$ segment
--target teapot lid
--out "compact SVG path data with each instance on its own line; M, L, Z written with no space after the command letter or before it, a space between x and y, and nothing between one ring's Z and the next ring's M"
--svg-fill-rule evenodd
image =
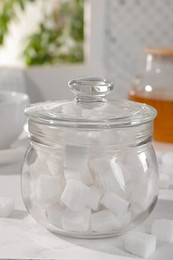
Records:
M113 83L105 79L97 78L79 78L69 81L68 85L70 89L75 95L74 99L70 99L59 101L52 101L33 104L25 109L25 113L31 121L54 127L63 126L61 127L84 128L114 128L134 126L141 125L153 120L156 115L156 110L152 107L145 104L135 102L121 99L118 98L113 100L106 98L106 95L110 93L113 89Z

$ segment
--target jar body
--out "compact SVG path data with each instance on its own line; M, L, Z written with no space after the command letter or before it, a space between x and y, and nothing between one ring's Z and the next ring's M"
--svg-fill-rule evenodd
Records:
M173 143L173 134L172 136L173 128L172 114L173 112L173 50L159 49L151 49L146 56L146 65L145 70L142 75L136 78L133 83L129 92L129 98L130 100L148 104L152 106L156 109L158 113L154 123L154 138L156 141L167 142Z
M158 192L158 183L157 164L154 150L152 146L151 139L139 140L136 144L130 141L130 133L135 135L135 129L128 129L128 134L116 129L94 130L76 129L72 130L62 129L56 129L59 133L59 138L56 144L48 145L42 144L32 139L23 165L22 180L22 193L24 202L29 212L39 223L43 225L49 230L64 235L75 237L92 238L113 236L122 234L145 220L153 209L157 200Z

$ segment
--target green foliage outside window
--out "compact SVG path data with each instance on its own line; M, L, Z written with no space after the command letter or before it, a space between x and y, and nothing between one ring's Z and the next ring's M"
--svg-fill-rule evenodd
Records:
M68 1L64 1L53 10L51 14L47 15L46 12L43 15L43 21L39 24L37 32L29 36L25 41L24 48L22 53L25 64L29 66L36 65L52 64L65 63L69 63L82 62L84 58L83 51L84 32L83 29L83 4L84 0L70 0ZM34 2L38 0L5 0L0 6L0 44L2 45L5 37L8 32L8 26L10 21L16 17L15 8L16 4L20 6L24 11L26 2Z

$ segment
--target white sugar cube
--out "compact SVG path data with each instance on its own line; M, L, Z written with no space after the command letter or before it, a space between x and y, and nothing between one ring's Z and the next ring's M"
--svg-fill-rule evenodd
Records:
M122 224L122 226L128 225L130 223L132 215L131 212L127 211L129 212L127 212L123 215L121 216L120 220Z
M162 163L165 164L169 165L173 165L173 152L167 152L163 154L161 160Z
M46 210L43 208L42 208L36 204L32 202L31 205L30 211L32 216L39 222L41 223L43 222L47 222Z
M65 169L64 171L64 175L67 183L69 180L76 180L82 182L82 178L81 173L79 170L71 169Z
M109 160L102 158L99 158L92 160L89 162L90 168L94 175L99 185L106 191L108 190L113 192L117 192L122 189L122 190L125 189L125 179L121 168L115 161Z
M56 175L62 175L64 170L63 159L63 158L55 153L53 153L49 155L47 159L47 164L50 171L53 176Z
M66 185L64 190L61 196L61 201L70 209L74 211L78 211L83 210L86 206L88 202L88 196L90 193L90 189L86 185L79 181L73 180L69 180Z
M46 162L47 162L47 155L45 154L40 153L37 158L35 162L31 165L30 166L30 170L29 168L31 176L32 179L36 179L41 175L49 175L51 174Z
M156 149L155 150L157 161L159 163L160 163L162 159L163 152Z
M65 169L64 172L64 176L66 180L67 183L70 180L74 180L82 182L87 185L87 184L91 182L89 181L88 180L90 179L86 180L88 179L84 177L86 177L88 173L87 174L88 170L85 168L85 164L84 167L82 170L82 172L79 168L78 170L74 169Z
M152 225L151 230L152 235L156 236L157 239L161 241L172 243L173 243L173 220L165 219L157 219L159 220L155 220Z
M159 165L158 163L158 168L159 174L166 174L171 177L173 176L173 168L169 166L171 165L167 164L164 164L160 163Z
M141 165L126 164L126 170L130 172L131 176L131 180L135 182L141 182L141 183L146 181L148 173L149 172L144 172L144 170Z
M121 223L120 221L115 214L113 214L110 210L106 209L92 214L91 217L91 221L90 219L91 225L91 229L96 232L109 232L114 231L120 228L121 227Z
M84 160L81 164L80 168L79 166L81 176L81 180L87 185L92 185L93 183L93 178L88 166L88 161L86 160Z
M118 164L122 171L125 182L126 183L132 178L132 174L122 162L118 162Z
M98 210L99 206L99 203L102 195L100 189L99 191L98 187L95 186L91 186L90 189L90 191L88 195L88 199L87 206L93 210L96 210L94 211Z
M66 208L66 209L62 218L62 222L63 228L64 230L69 231L85 232L88 230L89 226L91 211L89 208L86 208L80 211L76 212L70 210Z
M14 199L2 197L0 197L0 217L7 217L14 211L15 205Z
M121 191L117 193L117 195L126 200L129 200L130 196L131 198L131 194L132 194L136 183L133 181L131 180L127 182L125 188L125 190L121 190Z
M140 182L144 182L146 179L148 175L149 163L150 159L148 158L152 157L150 155L146 155L144 152L138 153L136 152L138 151L130 151L126 156L125 161L126 168L130 171L132 180Z
M75 179L79 179L87 185L91 185L93 181L93 179L90 171L88 165L87 150L85 147L75 146L68 145L67 147L66 145L65 156L65 163L64 161L65 167L65 177L68 182L70 176L71 177L75 177ZM76 177L71 174L71 176L70 173L76 173Z
M125 236L124 242L124 246L125 250L137 256L143 257L144 258L148 257L155 251L156 243L156 237L145 233L139 232L131 232Z
M67 145L65 149L64 164L66 169L78 169L78 167L85 159L87 155L87 149L84 147L69 145Z
M129 202L121 198L114 193L108 191L108 192L105 193L101 200L101 204L102 204L107 208L114 213L118 215L121 215L126 214L127 211L129 206Z
M122 190L124 187L126 182L130 180L131 176L131 173L130 173L122 162L117 162L115 158L112 158L110 164L111 162L111 168L115 177L117 180Z
M46 213L48 220L48 222L54 225L59 228L62 228L62 217L64 213L65 209L65 208L62 207L57 203L53 205L48 208L47 207Z
M133 213L137 214L147 209L152 202L154 198L155 194L154 193L155 186L154 188L151 181L149 181L145 183L136 183L136 185L135 185L132 193L129 199L130 205L131 203L131 208L133 212ZM157 188L156 190L156 195L157 193Z
M36 203L43 207L47 207L59 201L60 199L60 197L64 187L63 185L64 185L61 178L53 176L40 175L36 183L35 184L35 191L33 195L36 200Z
M170 182L170 177L166 174L159 174L159 187L163 189L165 189L169 188Z

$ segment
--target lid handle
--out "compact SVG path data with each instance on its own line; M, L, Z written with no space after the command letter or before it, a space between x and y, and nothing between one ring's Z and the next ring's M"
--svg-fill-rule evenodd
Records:
M88 100L86 101L93 100L101 100L101 99L112 91L114 87L112 82L106 80L101 78L91 77L85 77L83 78L79 78L72 80L68 82L68 85L70 89L75 95L77 99L84 100Z

